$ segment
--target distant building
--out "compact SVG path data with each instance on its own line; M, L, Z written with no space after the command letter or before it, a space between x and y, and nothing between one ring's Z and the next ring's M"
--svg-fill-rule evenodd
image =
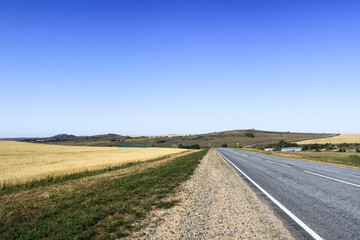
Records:
M301 147L290 147L286 148L282 148L281 151L301 151L304 149Z
M274 148L266 148L263 150L268 151L276 151L276 149Z

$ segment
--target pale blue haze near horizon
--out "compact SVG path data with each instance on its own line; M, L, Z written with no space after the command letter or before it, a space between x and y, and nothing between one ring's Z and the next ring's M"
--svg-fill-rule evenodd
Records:
M61 133L80 135L90 135L107 133L128 134L149 134L202 133L226 130L252 128L266 130L304 132L360 133L360 1L260 1L256 0L242 1L129 1L80 1L76 0L28 1L0 1L0 137L24 137L49 136Z

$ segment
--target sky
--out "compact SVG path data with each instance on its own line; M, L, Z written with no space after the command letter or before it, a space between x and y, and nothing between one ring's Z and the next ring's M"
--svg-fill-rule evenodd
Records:
M127 134L166 134L205 133L225 130L254 128L264 130L302 132L360 133L360 2L343 0L336 1L254 0L189 1L125 0L112 1L106 0L44 0L8 1L0 0L0 137L42 137L65 133L79 135L91 135L108 133Z

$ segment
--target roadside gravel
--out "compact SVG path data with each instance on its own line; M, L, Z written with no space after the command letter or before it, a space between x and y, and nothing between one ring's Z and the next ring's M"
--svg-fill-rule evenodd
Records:
M222 159L215 150L211 150L204 158L192 177L186 182L182 186L179 193L175 198L180 203L170 209L153 211L144 223L147 227L129 237L129 239L238 239L293 239L288 231L283 227L282 222L275 217L272 211L259 200L256 195L236 173Z

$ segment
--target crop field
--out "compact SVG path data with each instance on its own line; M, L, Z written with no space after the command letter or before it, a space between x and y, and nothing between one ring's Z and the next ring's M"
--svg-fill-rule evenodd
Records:
M65 146L15 142L0 142L0 187L22 184L77 173L91 171L113 167L133 162L139 162L151 160L163 157L167 155L178 154L189 150L180 149L162 148L133 148L87 147Z
M329 143L334 144L338 144L346 142L347 143L360 143L360 134L341 134L338 136L336 136L328 138L317 139L302 141L296 143L301 144L316 144L314 143L323 144Z
M57 156L64 166L72 163L65 158L72 155L81 156L93 156L93 161L98 162L104 160L103 166L122 163L136 159L139 161L95 171L76 173L52 180L13 186L8 186L0 190L0 239L116 239L127 236L143 227L142 221L150 211L174 206L177 202L173 197L177 193L179 185L190 177L203 157L207 153L207 149L187 151L182 152L175 149L132 149L69 147L47 146L51 148L46 148L42 145L10 143L8 150L3 143L1 159L6 153L16 159L41 153L46 156ZM49 169L51 164L44 156L43 160ZM25 163L18 159L18 165L24 167ZM30 167L34 164L30 159L26 162ZM57 152L53 155L49 154L50 149ZM145 159L157 157L150 161L145 161ZM117 158L112 155L119 155L124 157ZM61 171L69 171L65 169Z

